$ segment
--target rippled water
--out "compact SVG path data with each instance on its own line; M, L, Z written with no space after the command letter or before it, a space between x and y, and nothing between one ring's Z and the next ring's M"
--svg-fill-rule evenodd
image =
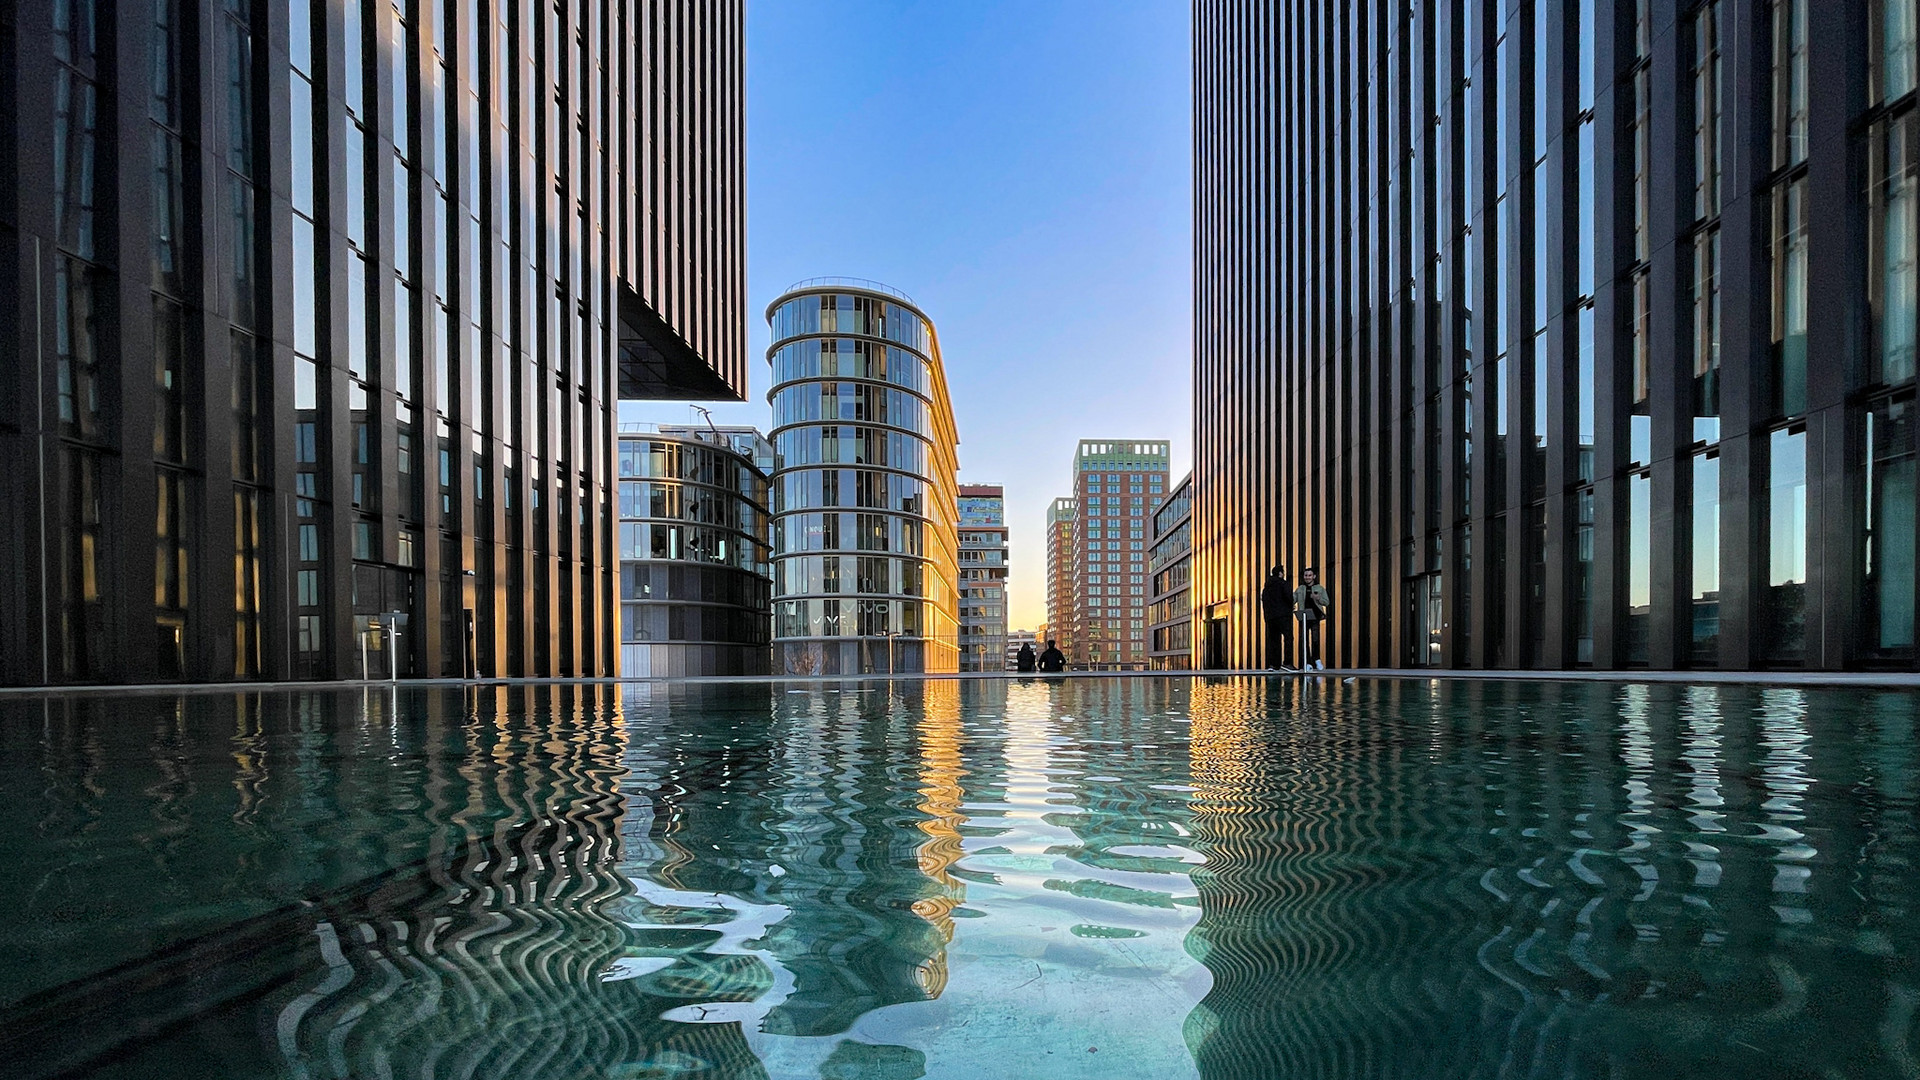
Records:
M1920 1077L1918 697L1911 694L1716 687L1391 681L1079 680L582 687L0 699L0 1056L9 1077L581 1078L1269 1077Z

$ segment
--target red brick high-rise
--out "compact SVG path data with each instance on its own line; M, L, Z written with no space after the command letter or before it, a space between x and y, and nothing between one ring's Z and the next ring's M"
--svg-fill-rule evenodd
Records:
M1073 666L1094 670L1144 670L1147 666L1146 608L1149 588L1146 560L1151 537L1151 513L1167 497L1169 465L1167 441L1081 440L1075 456L1071 567L1071 646L1061 643ZM1050 611L1050 622L1063 629L1068 621Z

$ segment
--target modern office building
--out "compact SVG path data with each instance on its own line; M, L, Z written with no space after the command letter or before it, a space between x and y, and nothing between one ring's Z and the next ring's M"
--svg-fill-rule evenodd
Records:
M1911 0L1654 3L1625 0L1451 0L1383 8L1203 0L1195 5L1196 243L1194 609L1239 668L1259 661L1257 591L1268 566L1317 564L1332 592L1329 663L1389 666L1839 668L1915 666L1916 282L1916 28Z
M908 297L886 286L857 279L822 279L798 283L769 305L772 432L778 466L773 483L775 600L774 672L795 674L854 674L872 672L955 672L959 663L957 436L934 325Z
M973 672L1002 670L1007 646L1007 596L1009 532L1006 524L1004 492L1002 485L962 485L959 489L958 524L959 535L960 671Z
M1093 670L1144 670L1147 666L1146 602L1148 584L1146 555L1152 511L1166 499L1169 461L1168 443L1106 440L1080 440L1074 460L1075 507L1071 566L1074 648L1067 654L1074 665Z
M179 0L56 0L0 10L0 350L0 461L0 683L612 673L614 666L613 407L616 395L740 397L744 390L742 3L571 6L342 0L321 4L192 4Z
M1040 647L1044 649L1046 641L1053 640L1070 660L1074 654L1072 645L1075 620L1075 563L1074 526L1077 510L1075 499L1057 497L1049 506L1047 524L1047 604L1048 618L1040 629Z
M622 424L617 451L620 630L620 675L629 677L768 674L772 615L770 477L775 463L770 442L754 428Z
M1190 474L1176 485L1163 503L1152 512L1152 539L1149 551L1148 665L1151 670L1187 670L1194 667L1193 611L1190 593L1191 561L1192 478Z

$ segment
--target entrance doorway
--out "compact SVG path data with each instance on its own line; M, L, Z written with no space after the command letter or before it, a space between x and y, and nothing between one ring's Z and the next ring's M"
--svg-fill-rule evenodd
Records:
M1206 670L1225 670L1228 666L1228 624L1225 604L1214 604L1207 609L1204 622L1202 643L1203 647L1202 668Z

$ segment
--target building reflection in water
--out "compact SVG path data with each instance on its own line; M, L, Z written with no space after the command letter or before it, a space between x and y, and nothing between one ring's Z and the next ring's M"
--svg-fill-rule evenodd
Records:
M767 980L783 989L759 1007L759 1030L774 1035L811 1037L842 1034L863 1014L883 1006L938 997L948 979L944 951L954 932L950 912L964 900L964 884L947 872L959 855L960 755L958 693L955 683L932 682L895 688L881 682L774 696L771 709L716 717L709 708L656 710L633 729L633 770L625 782L633 822L649 818L647 829L628 829L628 872L686 895L731 898L754 910L776 908L785 913L756 940L781 971ZM636 921L700 924L709 934L724 930L733 913L651 906Z
M1188 947L1214 973L1214 987L1188 1017L1187 1040L1203 1077L1296 1077L1895 1076L1914 1075L1920 937L1911 918L1917 893L1915 698L1761 688L1398 682L1350 685L1330 681L1196 684L1192 701L1195 846L1207 861L1194 875L1203 913Z
M1034 1047L1096 1030L1112 1075L1255 1077L1911 1076L1920 1015L1916 697L1716 686L1258 679L1140 680L608 686L0 699L0 936L0 1041L13 1075L347 1078L906 1076L969 1067L976 1044L1003 1047L1003 1075L1049 1075Z
M737 1026L676 1024L656 1018L675 1003L639 980L608 978L639 944L618 916L634 892L618 865L626 738L612 687L285 694L70 700L33 723L15 714L0 724L0 763L10 797L24 792L27 769L43 777L31 799L8 798L0 844L11 865L32 867L36 882L10 909L0 1042L27 1049L11 1056L16 1075L390 1077L573 1077L664 1062L705 1077L764 1076Z

